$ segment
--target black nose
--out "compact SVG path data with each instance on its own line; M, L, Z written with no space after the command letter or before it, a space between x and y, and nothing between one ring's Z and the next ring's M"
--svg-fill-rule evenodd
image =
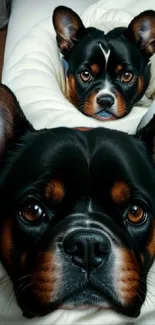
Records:
M68 234L65 239L63 244L65 252L69 255L71 255L74 263L75 264L84 268L88 270L98 267L105 259L110 252L111 246L110 241L107 236L102 233L102 232L95 230L75 230Z
M112 95L108 94L103 94L97 97L97 102L99 106L103 108L107 108L111 107L114 103L114 97Z

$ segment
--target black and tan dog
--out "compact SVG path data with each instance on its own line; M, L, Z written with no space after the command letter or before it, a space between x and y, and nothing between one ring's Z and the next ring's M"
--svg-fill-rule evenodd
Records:
M0 182L1 213L0 218L0 258L12 281L18 303L26 317L32 317L36 315L43 315L59 308L86 308L90 306L95 306L101 308L112 308L123 314L136 317L139 313L147 291L147 275L155 256L155 177L154 165L155 137L155 118L140 132L134 137L121 132L100 128L84 131L62 127L54 129L34 130L23 114L15 97L6 87L1 85L0 90L0 157L1 161Z
M85 28L79 16L71 9L63 6L59 6L54 10L53 17L53 22L56 33L58 47L63 55L68 65L67 74L67 97L81 112L91 117L102 120L110 120L120 118L128 114L136 103L142 98L148 86L150 79L150 63L149 59L155 51L155 11L149 10L143 12L132 20L127 28L115 28L105 35L103 31L92 27Z

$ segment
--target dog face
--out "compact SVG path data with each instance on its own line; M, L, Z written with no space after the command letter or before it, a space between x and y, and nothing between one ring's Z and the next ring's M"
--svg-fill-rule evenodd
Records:
M106 34L102 31L95 28L85 28L79 16L69 8L61 6L56 8L53 14L53 22L57 37L58 46L68 64L67 79L67 97L82 113L100 120L110 120L120 118L128 114L132 109L134 104L141 99L145 92L150 80L150 65L149 58L155 51L155 11L146 11L134 18L127 28L117 28Z
M24 116L13 94L5 87L1 85L0 90L1 148L0 154L1 158L0 190L1 204L0 233L0 258L12 281L18 303L26 317L45 314L59 308L86 308L90 306L95 306L101 308L113 308L126 315L137 316L146 294L147 276L148 271L153 262L155 254L155 179L153 163L150 158L154 141L155 117L147 127L134 137L124 133L102 128L98 128L83 132L79 130L63 128L35 131Z

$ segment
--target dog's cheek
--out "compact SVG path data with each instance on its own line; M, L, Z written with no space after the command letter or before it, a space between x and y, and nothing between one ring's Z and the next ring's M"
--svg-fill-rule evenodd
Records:
M124 117L122 116L126 115L127 111L126 109L126 105L123 97L120 93L116 91L115 93L116 99L117 104L116 109L115 115L119 118Z
M92 92L90 96L88 97L84 103L83 108L84 115L85 114L91 116L97 113L97 109L96 96L97 93L96 92Z
M43 305L54 302L54 301L58 295L60 290L62 277L61 276L61 266L59 262L58 262L54 251L49 251L51 252L42 252L38 253L36 257L34 266L34 270L31 277L31 280L33 284L33 290L34 294L41 305Z
M12 257L13 249L13 223L12 219L7 218L3 224L1 229L0 244L0 249L2 257L5 263L9 268L9 269L11 268L13 256Z
M122 305L122 306L127 307L133 304L136 299L137 295L139 294L140 276L140 268L136 259L133 253L127 249L125 248L115 248L115 254L114 275L114 285L119 301Z
M79 103L80 105L78 94L78 92L76 88L76 82L74 76L71 74L70 74L67 79L67 98L71 103L77 107L78 107Z
M144 81L141 75L140 77L139 75L138 80L138 88L137 95L139 96L143 93L144 89Z
M150 237L150 239L147 245L146 250L149 254L150 258L153 259L155 258L155 220L152 226L152 231Z

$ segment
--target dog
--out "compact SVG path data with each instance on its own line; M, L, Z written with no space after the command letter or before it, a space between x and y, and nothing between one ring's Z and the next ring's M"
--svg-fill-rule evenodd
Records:
M56 33L57 44L64 58L67 65L67 97L71 103L79 109L83 113L88 116L104 121L112 120L121 118L129 114L133 107L143 96L149 84L150 78L150 57L155 53L155 11L151 10L145 11L140 14L133 19L127 28L119 27L112 30L106 34L102 31L93 27L85 28L81 19L74 11L69 8L62 6L58 6L53 13L53 23Z
M45 129L36 131L24 115L14 94L5 85L0 85L0 123L1 127L0 144L0 160L1 164L0 179L1 216L0 221L0 259L12 282L17 301L25 317L43 316L59 308L66 309L95 307L105 309L111 309L132 317L138 316L147 291L147 275L155 256L155 173L154 168L155 160L154 156L155 136L155 118L145 127L134 136L118 131L104 128L84 129L73 129L62 127L51 129Z

